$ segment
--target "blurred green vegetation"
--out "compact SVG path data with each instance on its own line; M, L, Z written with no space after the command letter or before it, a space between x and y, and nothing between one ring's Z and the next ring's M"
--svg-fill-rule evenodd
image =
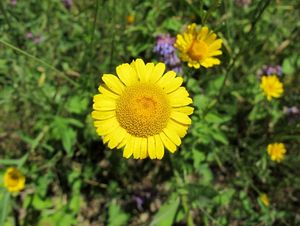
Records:
M268 0L252 1L248 6L240 6L233 1L199 0L134 0L130 1L102 0L85 1L74 0L69 10L61 0L38 0L15 1L4 0L0 2L0 186L6 167L13 166L20 168L26 178L26 189L17 195L9 195L4 187L0 187L0 226L21 225L61 226L76 225L107 225L111 226L134 225L168 226L177 225L300 225L300 173L298 169L300 161L300 115L292 117L284 113L283 107L300 107L299 73L300 69L300 13L300 1ZM97 93L102 73L114 73L117 65L139 57L147 61L158 61L158 56L153 53L156 35L169 32L173 37L191 22L205 24L219 35L224 41L221 65L210 69L193 70L183 65L185 83L194 101L195 111L192 117L193 123L179 150L173 155L167 153L162 161L123 159L121 151L109 151L95 132L90 115L93 95ZM282 65L283 73L284 95L279 99L268 102L260 90L257 72L263 65ZM267 144L282 141L287 147L287 156L281 164L272 162L266 152ZM258 198L261 193L266 193L270 200L270 206L265 206ZM127 16L132 16L135 20L127 21Z

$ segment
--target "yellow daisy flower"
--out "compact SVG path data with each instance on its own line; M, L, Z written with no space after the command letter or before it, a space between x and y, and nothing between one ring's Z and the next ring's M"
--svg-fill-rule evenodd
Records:
M263 193L261 194L260 194L259 198L262 203L267 207L270 205L269 199L267 195L268 194Z
M182 61L187 62L189 67L193 67L197 69L201 66L208 68L221 63L221 61L214 57L222 54L222 51L220 49L222 45L222 39L216 39L217 35L211 31L205 26L199 29L195 23L189 25L183 34L178 34L174 45L179 51L179 55Z
M282 143L272 143L274 144L269 144L267 148L267 151L272 161L281 162L284 158L286 151L285 145Z
M283 85L279 80L277 76L275 75L271 75L269 76L263 76L261 82L260 86L269 101L273 98L279 98L282 94L284 92Z
M103 136L104 143L108 143L108 147L111 149L115 148L119 149L124 148L123 153L124 158L128 158L132 156L136 159L143 159L149 156L152 159L161 159L164 155L164 148L168 149L171 153L175 153L177 146L181 145L181 138L184 137L191 122L190 116L193 112L193 108L187 105L191 104L192 100L185 88L181 86L183 81L182 77L176 77L175 71L169 71L164 74L165 68L165 63L160 63L156 64L150 63L145 64L142 59L138 59L129 64L124 64L120 65L116 68L117 76L110 74L105 74L101 77L104 83L98 87L100 94L95 95L92 116L95 120L94 123L98 135Z
M21 172L17 169L13 167L9 167L6 171L4 175L4 185L10 193L11 192L17 192L23 190L25 186L25 178Z

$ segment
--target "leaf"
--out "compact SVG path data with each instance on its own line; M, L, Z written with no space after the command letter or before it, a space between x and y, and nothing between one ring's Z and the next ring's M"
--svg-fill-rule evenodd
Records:
M219 131L215 131L211 133L211 136L216 140L226 145L228 144L228 141L226 136L223 132Z
M10 197L9 192L8 193L5 189L0 196L0 225L4 225L5 220L6 220L8 213Z
M151 226L169 226L173 225L173 224L177 210L179 206L179 199L177 199L165 203L161 206L159 210L155 215L153 220L150 225Z
M22 167L25 162L26 162L28 155L28 153L25 153L27 154L23 154L25 155L19 159L0 159L0 164L7 165L16 165L18 169L19 168Z
M62 142L63 146L66 151L68 155L72 155L73 153L73 152L72 148L76 141L76 131L75 131L72 129L68 127L67 128L64 132L63 134L62 132Z
M123 211L118 204L114 201L110 203L108 213L109 211L109 215L108 226L118 226L127 225L128 219L129 219L129 215L124 212Z

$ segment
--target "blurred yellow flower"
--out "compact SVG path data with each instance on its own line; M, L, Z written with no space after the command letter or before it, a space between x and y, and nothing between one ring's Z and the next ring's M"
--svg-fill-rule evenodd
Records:
M183 34L178 34L174 45L179 51L179 55L182 61L187 62L189 67L193 67L197 69L201 66L208 68L221 63L221 61L214 57L222 54L222 51L220 49L222 45L222 39L216 39L217 35L211 31L205 26L199 29L196 24L192 23L192 24L188 25L186 29Z
M263 193L261 194L260 194L259 198L262 203L267 207L270 205L269 199L267 195L268 194Z
M131 25L132 24L134 23L135 19L136 18L132 15L128 15L126 19L127 19L127 24Z
M282 143L272 143L274 144L269 144L267 148L267 151L272 161L280 162L281 161L284 159L284 154L285 156L286 150L285 145Z
M129 64L125 64L119 65L116 69L118 77L112 74L105 74L101 77L104 83L99 86L99 92L101 93L94 96L94 100L92 116L95 120L94 123L98 135L103 136L104 143L108 143L108 147L111 149L115 148L120 149L124 147L123 155L126 159L133 155L134 159L143 159L149 157L152 159L161 159L164 155L164 148L168 149L171 153L175 152L177 148L181 143L181 139L186 133L191 121L189 115L193 113L193 108L187 105L191 104L192 100L185 88L181 86L183 81L182 77L176 77L176 73L173 71L164 72L166 67L164 63L160 63L156 64L150 63L145 64L142 59L138 59Z
M260 86L269 101L273 98L279 98L282 94L284 90L283 89L283 84L281 83L276 75L272 75L268 76L263 76L261 81L261 85Z
M11 192L17 192L23 190L25 186L25 178L19 170L13 167L9 167L6 171L4 175L4 185L10 193Z

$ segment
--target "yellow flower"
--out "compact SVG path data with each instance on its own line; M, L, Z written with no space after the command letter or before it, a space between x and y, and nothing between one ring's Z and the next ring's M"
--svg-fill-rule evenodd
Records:
M262 203L267 207L270 205L269 199L267 195L265 193L261 193L263 194L260 194L259 198Z
M284 159L284 154L285 156L286 150L285 145L282 143L272 143L274 144L269 144L267 148L267 151L272 161L280 162L281 161Z
M4 175L4 185L10 193L11 192L17 192L23 190L25 186L25 178L19 170L13 167L9 167L6 171Z
M132 15L128 15L126 19L127 19L127 24L131 25L132 24L134 23L135 19L136 18Z
M149 157L152 159L161 159L164 155L164 148L168 149L171 153L175 152L177 148L181 143L181 138L184 137L191 122L189 115L193 113L193 107L187 106L193 102L186 89L181 86L183 81L182 77L176 77L175 71L169 71L164 74L165 68L165 63L160 63L156 64L150 63L145 64L143 60L138 59L129 64L124 64L120 65L115 69L118 77L112 74L105 74L101 77L104 83L98 87L100 93L94 96L94 100L92 116L95 120L94 123L98 135L103 136L104 143L108 143L108 147L111 149L115 148L119 149L124 148L123 155L126 159L133 155L134 159L143 159Z
M275 98L279 98L282 94L284 90L283 89L283 85L279 80L276 75L271 75L269 76L263 76L261 81L261 85L260 86L269 101L274 97Z
M183 62L188 62L188 67L193 67L197 69L201 66L208 68L221 63L219 59L214 57L222 54L222 51L220 49L222 45L222 39L216 39L217 35L211 31L205 26L199 29L195 23L189 25L183 34L178 34L176 41L174 45L179 51L179 55Z

